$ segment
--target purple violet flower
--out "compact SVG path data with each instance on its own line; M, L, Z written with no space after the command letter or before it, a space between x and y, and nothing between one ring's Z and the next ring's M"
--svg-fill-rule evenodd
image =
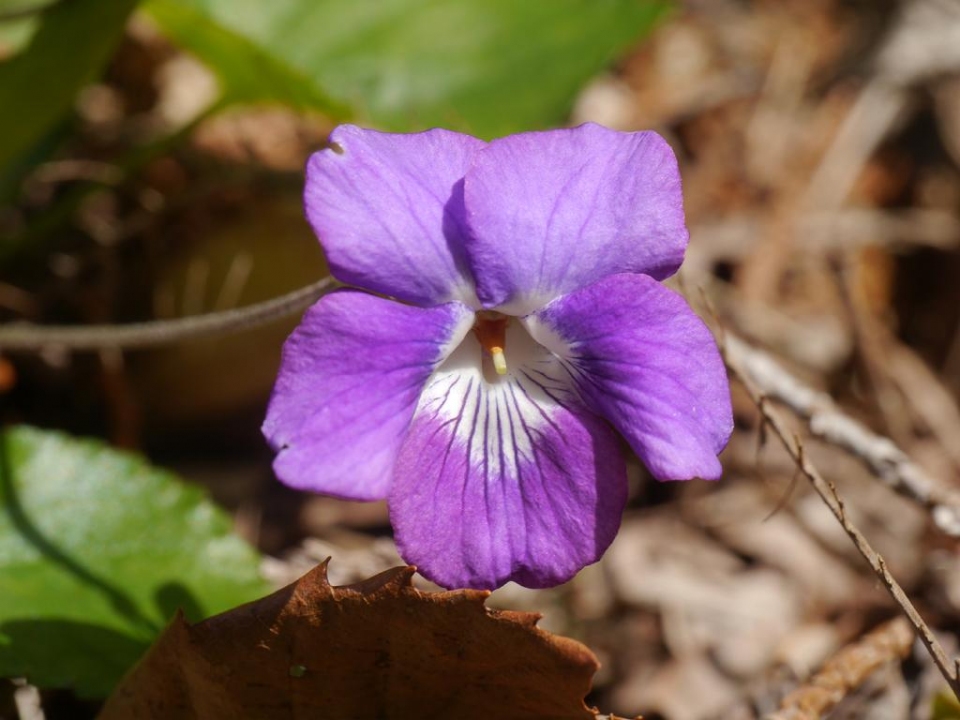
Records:
M443 587L495 588L511 580L533 588L558 585L601 556L617 533L628 487L617 430L658 480L717 479L722 471L717 457L732 432L731 398L724 368L710 332L679 295L658 283L678 270L687 242L677 161L667 143L654 132L620 133L589 123L578 128L518 134L488 142L442 129L401 136L342 125L332 133L330 146L309 158L305 195L306 215L324 245L334 277L363 290L343 289L316 302L288 340L263 431L277 453L274 467L279 479L294 487L353 500L387 499L402 557Z

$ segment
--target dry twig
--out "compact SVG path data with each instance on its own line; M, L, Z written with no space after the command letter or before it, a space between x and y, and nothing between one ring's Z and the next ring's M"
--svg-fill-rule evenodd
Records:
M797 401L806 394L806 402L798 403L799 408L808 408L813 426L813 414L819 394L802 385L782 370L766 356L755 351L744 343L731 336L723 338L722 347L727 365L740 379L757 405L766 426L771 429L806 478L837 519L861 555L868 563L907 618L953 692L960 698L960 683L957 666L948 659L941 645L896 580L890 573L883 558L873 549L860 531L847 517L844 503L833 484L824 479L816 468L806 457L800 439L791 432L780 412L771 406L768 393L753 379L758 361L768 376L779 370L782 375L777 379L782 383L788 379L794 383L787 395ZM834 410L832 419L848 430L857 431L847 439L867 433L860 441L877 440L877 437L858 424ZM797 408L797 413L804 414L803 410ZM781 390L790 386L786 383Z
M810 388L788 372L765 353L728 334L724 339L724 352L729 366L761 397L775 399L785 404L795 413L807 421L813 435L845 450L859 458L886 484L900 494L920 504L930 511L934 522L941 531L953 537L960 537L960 497L942 488L918 465L889 439L875 433L859 422L843 413L827 394Z
M820 670L804 684L786 696L781 702L779 711L769 716L766 720L817 720L832 709L848 694L859 686L875 671L889 662L906 657L912 647L914 636L909 624L902 618L898 617L888 622L841 650L826 662Z

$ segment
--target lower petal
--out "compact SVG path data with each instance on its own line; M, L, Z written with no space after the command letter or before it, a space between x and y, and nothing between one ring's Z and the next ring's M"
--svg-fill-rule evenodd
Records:
M398 458L390 498L391 518L402 557L427 577L445 587L496 588L511 580L529 587L546 587L565 582L584 566L598 560L616 534L626 499L626 472L617 437L604 422L577 404L563 378L523 371L506 383L487 384L480 373L463 370L437 374L428 385Z
M724 366L711 333L682 297L646 275L618 274L559 298L524 320L532 337L555 353L572 374L582 397L591 409L607 418L626 438L654 476L661 480L718 479L722 470L717 456L729 439L733 426L729 386Z
M360 292L346 290L327 295L311 308L284 345L283 360L262 430L278 454L273 465L278 478L294 487L356 500L380 499L386 496L392 474L392 468L421 391L430 375L473 324L473 311L455 302L429 309L411 307Z

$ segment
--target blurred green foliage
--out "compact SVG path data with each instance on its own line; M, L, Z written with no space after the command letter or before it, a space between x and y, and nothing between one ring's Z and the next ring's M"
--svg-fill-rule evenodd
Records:
M255 57L224 59L225 38L210 30L216 25L231 32L239 49L239 38L248 39L247 50L260 52L300 74L305 83L297 98L328 94L352 109L358 120L390 130L407 131L441 125L487 137L563 123L579 88L651 29L669 5L661 0L322 0L149 0L146 6L169 35L212 65L230 88L250 87ZM282 82L279 88L288 98L293 87ZM264 77L276 69L264 67Z
M140 5L172 42L203 60L220 80L221 94L199 119L230 105L268 103L319 113L336 122L348 119L388 130L407 131L443 126L488 137L563 124L581 87L645 35L670 7L669 0L269 0L146 0ZM81 86L97 78L108 63L137 0L0 0L0 127L0 203L16 200L21 183L33 166L57 156L72 140L67 121ZM27 224L0 226L0 260L5 261L22 250L47 249L97 181L86 181L46 208L32 208ZM190 136L191 126L105 159L130 176L153 158Z
M110 58L131 13L137 5L137 0L88 0L79 2L58 2L44 11L42 22L24 49L0 65L0 108L4 108L0 121L0 198L7 194L3 190L5 185L9 186L17 176L16 167L25 162L37 145L69 111L80 88L97 77Z
M272 103L321 113L332 121L352 120L389 130L410 131L439 125L486 137L562 124L580 88L646 34L670 6L667 0L354 0L147 0L141 6L173 42L204 61L219 79L222 94L201 117L232 104ZM0 63L0 202L13 200L31 167L56 155L71 139L60 133L82 86L98 77L109 60L138 0L0 0ZM59 230L84 196L82 188L33 215L28 227L0 233L0 257L6 258ZM189 132L174 133L109 161L130 174L160 151L189 136Z
M262 47L249 38L216 21L210 14L192 7L181 0L152 0L148 6L151 16L184 49L202 58L220 80L222 93L220 101L223 105L236 103L249 104L268 102L279 103L298 110L317 110L334 119L346 118L349 113L346 107L335 102L325 95L321 88L295 67L286 63L283 58Z

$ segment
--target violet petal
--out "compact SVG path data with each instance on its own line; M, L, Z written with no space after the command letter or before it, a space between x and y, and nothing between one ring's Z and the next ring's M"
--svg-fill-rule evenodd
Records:
M660 280L674 273L681 263L689 236L684 224L680 178L676 159L669 145L655 132L620 133L591 123L572 129L524 133L495 140L477 153L464 181L464 194L471 237L467 248L480 299L486 307L501 307L511 314L527 314L552 299L616 272L645 273Z
M329 294L312 307L284 345L282 363L262 431L277 452L274 467L277 477L290 486L350 499L366 500L386 497L396 456L428 377L472 327L474 313L458 302L428 309L407 306L357 291L345 290Z
M663 480L720 478L721 468L717 456L729 439L733 426L729 386L722 360L710 331L681 296L644 275L616 274L558 299L525 320L531 335L558 355L570 371L584 399L592 409L607 418L623 434L654 476Z
M474 290L464 252L464 220L462 178L473 156L485 143L470 136L439 129L413 134L388 134L346 125L338 127L330 136L331 146L312 155L308 163L305 191L306 215L324 247L332 274L342 282L420 305L434 305L453 300L475 303Z
M398 458L389 501L397 544L403 558L430 579L445 587L497 588L509 580L530 587L549 587L566 581L585 565L597 561L616 535L626 498L626 471L618 440L609 427L561 389L567 378L526 377L492 385L471 373L451 373L435 377L428 386Z

